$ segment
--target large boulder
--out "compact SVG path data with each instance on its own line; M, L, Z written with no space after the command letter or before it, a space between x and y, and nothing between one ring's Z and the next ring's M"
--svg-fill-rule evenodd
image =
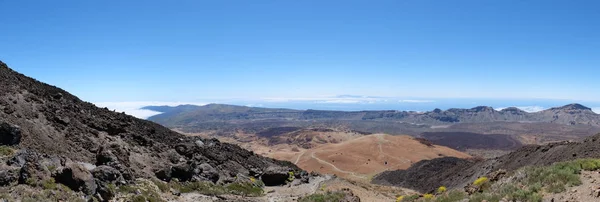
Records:
M106 183L120 183L124 181L124 179L121 173L116 169L112 167L103 165L97 167L91 171L92 174L98 181Z
M75 191L81 191L86 194L91 195L96 193L97 186L94 177L83 165L75 163L70 163L65 166L62 170L56 177L56 181L65 185Z
M264 172L261 177L262 181L264 182L266 186L276 186L285 185L290 177L289 169L284 167L276 166L272 166L267 168Z
M92 174L96 179L96 183L98 187L97 192L101 197L103 201L109 201L114 198L116 194L114 188L110 188L116 184L124 184L124 179L120 171L112 167L104 165L101 165L92 170Z
M110 145L101 147L98 152L96 158L96 166L100 166L104 165L112 167L118 170L121 174L125 180L133 180L134 176L133 172L129 166L129 159L130 153L127 148L118 144L112 144Z
M209 164L207 163L203 163L194 167L194 177L198 179L196 180L206 181L210 181L214 183L216 183L219 179L219 174L217 170Z
M21 131L19 127L15 125L8 124L8 123L3 122L1 123L0 124L0 145L15 145L20 143L21 139Z
M19 174L19 184L27 184L35 186L42 184L43 182L52 178L52 173L42 162L44 157L34 152L24 151L25 152L20 152L17 156L13 157L16 163L11 163L17 165L23 163L20 169Z

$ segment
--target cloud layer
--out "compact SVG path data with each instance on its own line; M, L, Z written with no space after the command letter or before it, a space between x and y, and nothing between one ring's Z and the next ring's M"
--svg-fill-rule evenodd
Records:
M530 113L542 111L546 109L548 109L547 108L540 106L517 106L516 108L520 109L526 112ZM498 107L500 108L497 108L495 109L499 111L507 108L509 107Z
M109 109L114 110L118 112L125 112L126 114L134 116L138 118L145 119L155 115L161 114L161 112L152 111L152 110L141 109L142 107L149 106L175 106L189 104L198 105L202 106L208 103L203 103L181 102L96 102L95 105L99 107L105 107Z

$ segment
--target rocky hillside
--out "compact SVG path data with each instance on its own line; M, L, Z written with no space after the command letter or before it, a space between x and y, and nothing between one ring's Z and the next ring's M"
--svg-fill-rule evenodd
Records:
M136 178L187 181L206 181L218 184L229 184L245 177L260 179L267 185L283 185L289 177L289 170L297 174L296 179L302 179L300 169L291 163L262 157L232 144L222 143L214 139L205 139L198 137L187 137L152 122L138 119L122 113L117 113L104 108L98 108L92 104L84 101L59 88L38 81L11 70L6 64L0 62L0 144L19 151L0 163L0 186L12 186L52 180L89 195L93 195L105 200L111 198L110 184L128 184Z
M418 162L406 170L388 171L381 174L373 178L373 183L387 185L392 185L415 189L424 192L430 192L440 186L446 186L449 188L460 188L464 187L478 178L484 176L494 178L496 173L503 172L510 172L526 166L546 166L554 163L584 158L600 158L600 134L586 138L583 142L572 142L568 141L548 144L546 145L530 145L522 147L508 154L496 158L479 161L467 160L449 157Z

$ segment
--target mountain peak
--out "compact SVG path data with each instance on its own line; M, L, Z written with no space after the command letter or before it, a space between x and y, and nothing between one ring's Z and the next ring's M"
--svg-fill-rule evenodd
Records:
M488 111L493 111L493 108L488 106L478 106L471 109L472 110L477 112Z
M526 113L525 111L520 109L516 107L507 107L509 108L505 108L501 110L501 112L505 112L520 113Z
M591 112L591 108L587 107L577 103L573 103L560 107L553 108L550 110L590 110Z

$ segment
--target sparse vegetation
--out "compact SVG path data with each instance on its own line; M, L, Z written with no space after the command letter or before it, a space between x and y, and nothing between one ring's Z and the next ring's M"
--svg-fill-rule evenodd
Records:
M397 196L396 201L399 202L412 202L417 201L420 197L420 195L416 194L412 195L404 196Z
M344 193L340 192L325 192L327 193L318 194L314 194L304 197L301 198L297 201L302 202L337 202L341 200L345 195Z
M209 195L218 195L229 194L245 196L263 196L264 192L261 185L265 186L261 181L257 180L253 183L252 182L240 183L233 183L225 186L219 185L214 184L209 182L184 182L182 183L173 181L168 185L172 188L178 190L183 193L197 192L202 194Z
M481 177L479 178L473 182L473 186L474 185L478 187L480 187L489 182L489 179L486 177Z
M55 178L49 178L51 179L43 180L41 184L42 188L49 190L57 189L57 185L54 179Z
M465 192L458 190L452 190L447 192L437 197L435 201L438 202L458 202L466 198L467 198L467 194Z
M290 182L294 181L295 179L295 173L293 171L289 171L291 172L288 172L288 177L287 181Z
M153 179L152 182L158 187L161 192L166 193L170 191L170 189L169 184L166 183L159 180Z
M14 155L15 151L14 149L8 146L4 145L1 145L3 146L0 146L0 156L10 156Z
M425 200L430 200L434 199L435 196L432 194L424 194L423 197Z
M553 193L558 193L566 191L566 187L576 186L581 184L579 175L582 170L593 171L600 169L600 159L579 159L579 160L557 163L551 166L534 168L526 168L527 177L524 182L532 185L538 183L545 191Z
M448 189L444 186L442 186L437 189L437 193L440 194L445 193L447 190Z
M532 167L524 168L518 171L524 173L524 177L516 179L512 182L490 187L490 189L483 192L474 194L470 196L470 201L497 201L503 198L513 201L524 201L537 202L542 201L542 192L554 193L558 193L566 191L568 187L581 185L580 175L582 170L591 171L595 171L600 169L600 159L578 159L578 160L556 163L550 166L540 167ZM476 186L485 186L490 181L486 178L478 178L473 184Z

